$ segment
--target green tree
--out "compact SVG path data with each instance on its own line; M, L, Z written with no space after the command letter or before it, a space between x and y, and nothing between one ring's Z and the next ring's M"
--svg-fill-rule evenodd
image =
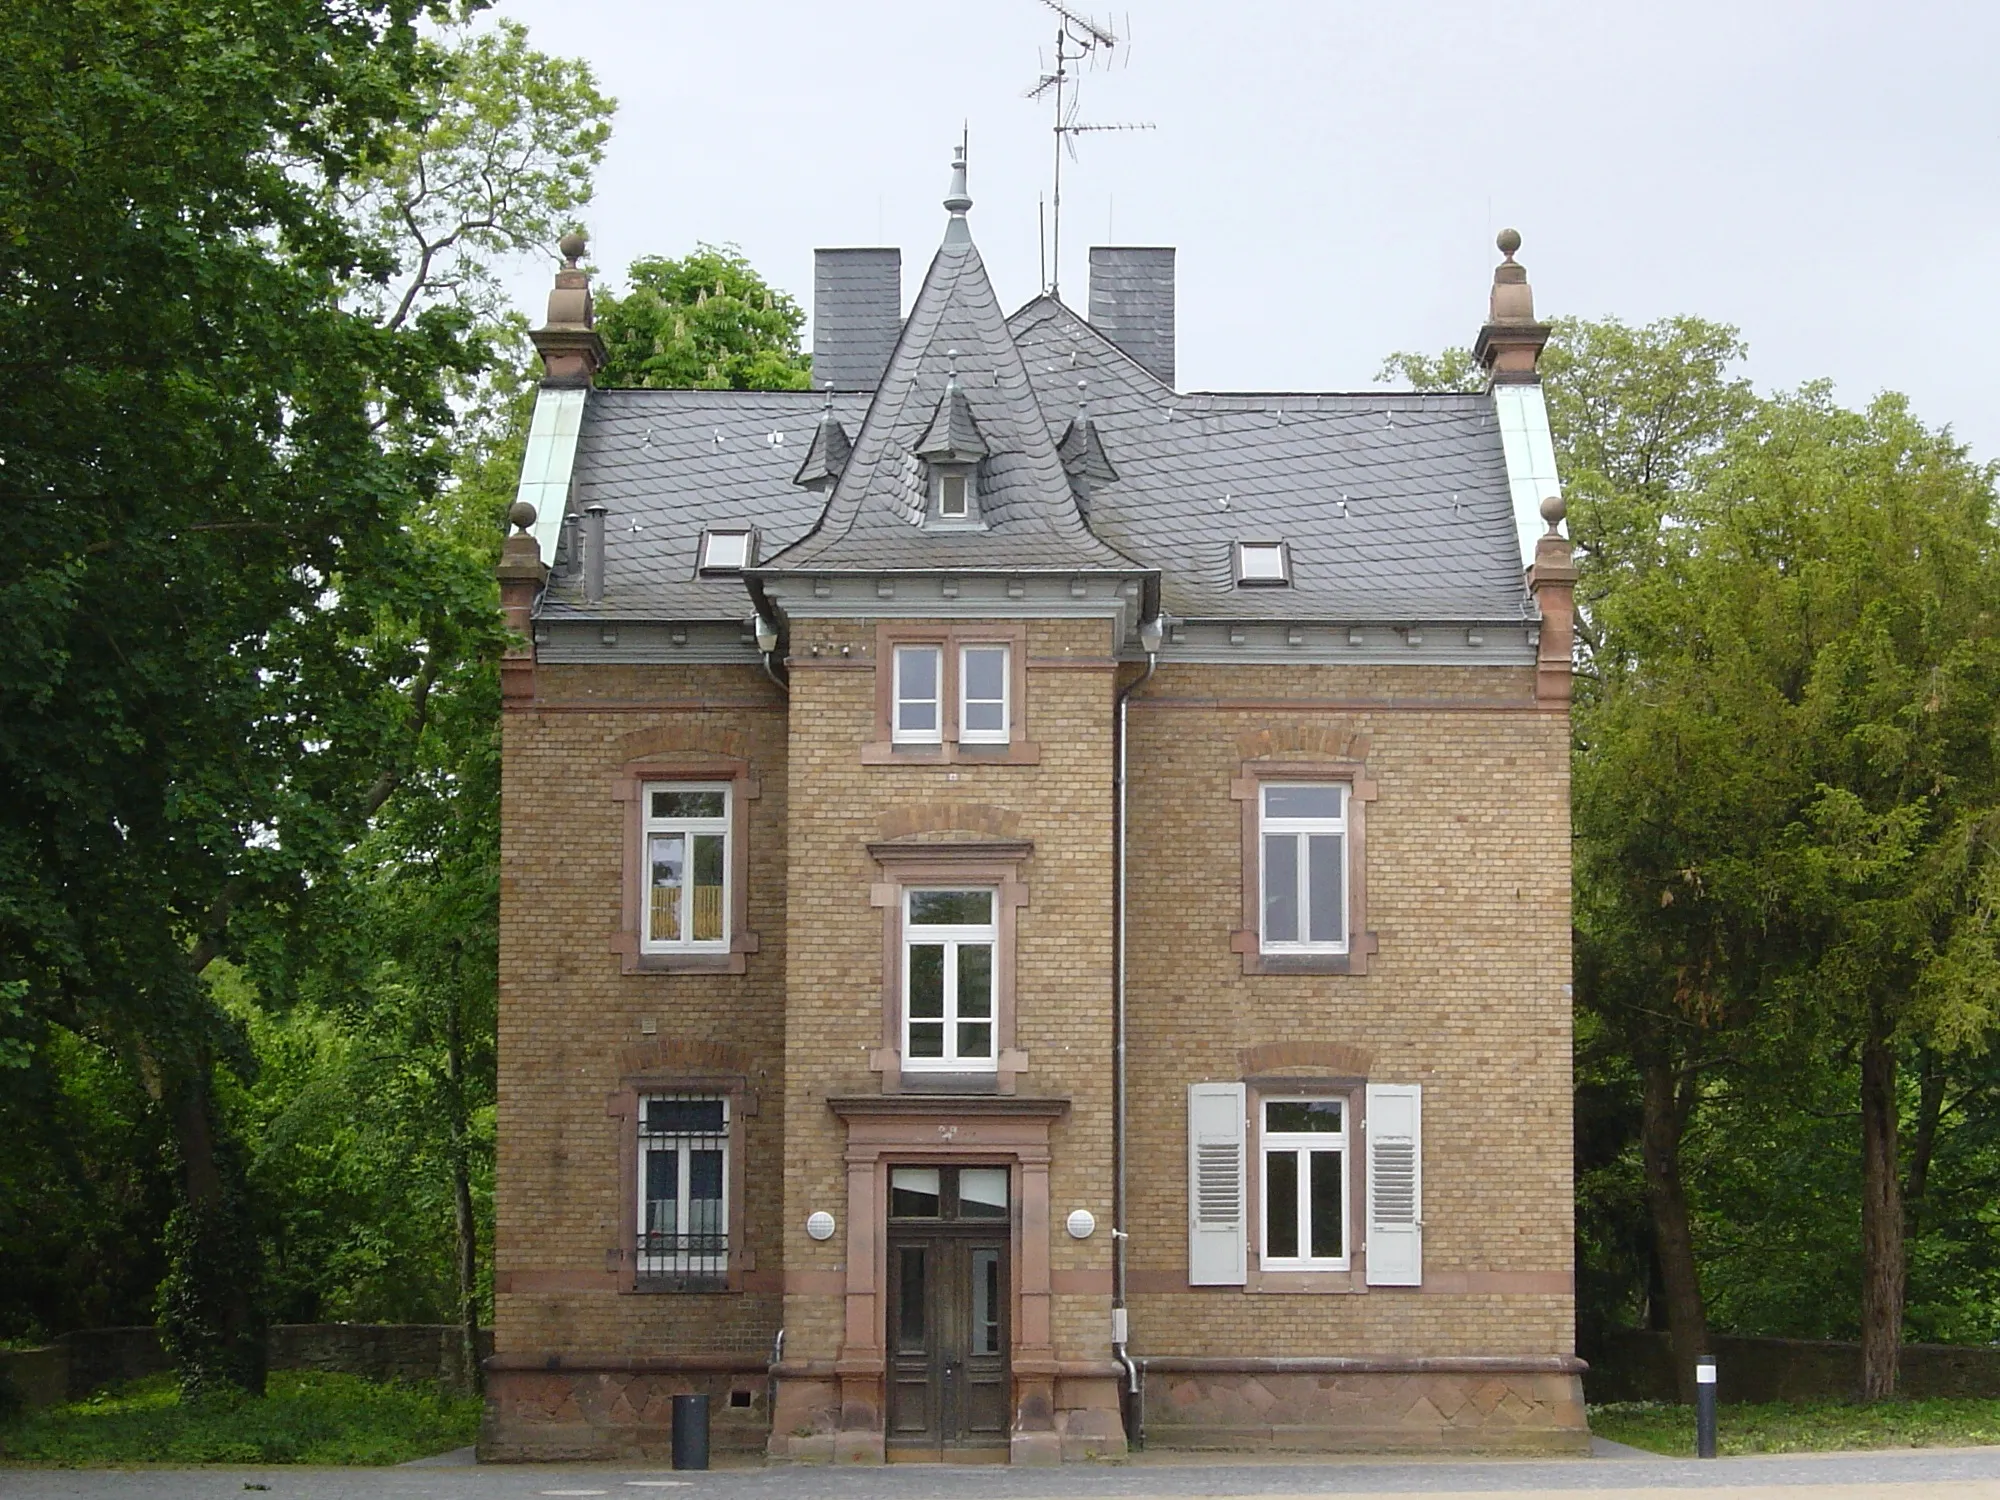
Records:
M735 247L702 244L684 258L641 257L628 270L629 290L620 296L605 290L596 297L596 322L609 356L598 380L602 385L657 388L802 390L810 387L810 360L798 347L806 314L790 296L769 286Z
M0 69L0 348L0 483L16 525L0 587L17 638L0 671L0 983L24 1002L15 1029L34 1047L59 1028L114 1049L155 1094L174 1143L180 1200L169 1225L162 1326L189 1391L261 1383L260 1272L244 1164L216 1100L216 1066L250 1070L246 1029L216 1003L206 971L258 929L297 920L416 764L445 664L493 650L491 583L431 526L459 418L451 403L491 357L460 272L410 270L374 219L350 219L357 184L392 183L396 143L435 126L455 65L414 23L444 5L283 0L250 8L224 0L96 0L21 11ZM366 289L402 273L426 284L391 312Z

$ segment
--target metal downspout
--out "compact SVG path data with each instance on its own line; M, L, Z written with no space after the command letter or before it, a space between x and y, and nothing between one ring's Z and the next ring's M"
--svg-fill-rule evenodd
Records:
M1116 722L1115 879L1114 902L1115 951L1114 1023L1114 1206L1112 1231L1114 1259L1113 1354L1124 1369L1136 1419L1141 1398L1140 1371L1128 1352L1127 1277L1127 1020L1126 1003L1127 851L1128 709L1129 698L1155 674L1158 652L1155 632L1144 673L1118 692ZM1135 1419L1135 1432L1127 1435L1134 1446L1143 1446L1143 1423Z

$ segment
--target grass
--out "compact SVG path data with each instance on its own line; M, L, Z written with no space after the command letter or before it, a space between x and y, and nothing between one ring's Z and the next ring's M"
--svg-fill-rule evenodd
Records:
M76 1467L138 1463L289 1463L331 1465L388 1465L462 1446L474 1441L480 1412L479 1400L442 1394L434 1388L323 1372L272 1372L264 1398L219 1398L191 1405L180 1402L172 1375L155 1376L75 1402L19 1417L0 1427L0 1453L9 1461Z
M1718 1449L1722 1455L1919 1447L1940 1447L2000 1444L2000 1399L1924 1399L1864 1405L1830 1400L1720 1406L1717 1421ZM1695 1444L1695 1414L1692 1406L1648 1402L1599 1405L1589 1408L1590 1427L1596 1435L1661 1454L1691 1457Z

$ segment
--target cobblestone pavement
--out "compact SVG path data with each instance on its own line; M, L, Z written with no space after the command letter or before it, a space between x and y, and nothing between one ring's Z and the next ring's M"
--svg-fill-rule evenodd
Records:
M247 1500L246 1490L273 1500L650 1500L915 1500L1127 1500L1227 1497L1284 1500L1307 1497L1557 1495L1619 1500L1936 1500L2000 1500L2000 1447L1726 1459L1703 1463L1654 1457L1600 1457L1566 1460L1471 1461L1352 1459L1258 1461L1150 1455L1126 1464L1078 1465L1055 1470L920 1466L856 1469L724 1467L705 1473L677 1473L663 1467L593 1465L476 1467L438 1462L388 1469L228 1468L67 1471L0 1467L0 1496L7 1500Z

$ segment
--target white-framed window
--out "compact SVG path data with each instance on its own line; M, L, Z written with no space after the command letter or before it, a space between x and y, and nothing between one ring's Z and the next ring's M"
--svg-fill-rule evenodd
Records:
M906 889L903 898L903 1069L915 1071L990 1071L996 1066L995 963L998 934L994 889Z
M1271 782L1259 787L1261 952L1270 953L1344 953L1348 950L1347 787L1342 783L1310 784Z
M727 1276L729 1240L728 1203L729 1101L724 1097L682 1094L649 1094L639 1097L637 1269L640 1277L667 1277L721 1281Z
M1264 1270L1343 1270L1349 1267L1348 1107L1344 1097L1263 1098L1260 1136L1261 1264Z
M726 783L650 783L645 786L644 829L646 872L643 948L652 952L727 951L729 945L730 789Z
M958 742L1006 744L1010 737L1010 651L1006 645L976 644L961 647L959 667L960 707Z
M1284 586L1290 583L1290 561L1288 545L1281 541L1240 541L1235 544L1236 559L1235 580L1239 586Z
M945 519L967 519L970 511L969 498L970 476L962 472L945 472L940 475L938 493L938 515Z
M901 645L894 649L894 672L892 742L897 743L941 744L942 740L942 704L943 648L937 645Z

